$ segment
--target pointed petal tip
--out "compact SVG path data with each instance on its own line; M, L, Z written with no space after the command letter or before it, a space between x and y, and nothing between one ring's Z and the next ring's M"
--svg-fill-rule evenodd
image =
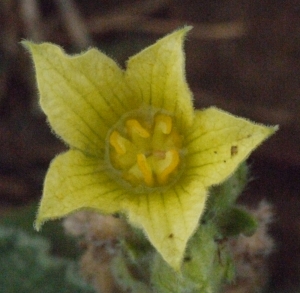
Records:
M183 257L183 252L182 254L176 253L177 254L172 254L172 256L167 256L164 254L160 253L161 256L163 260L167 263L170 268L172 268L175 272L180 273L182 265Z
M39 45L39 44L33 42L25 39L21 41L20 44L26 49L30 51L32 51L33 48Z
M193 27L188 25L186 25L181 28L179 28L169 34L169 36L173 36L176 35L180 37L180 38L184 38L186 35Z
M26 50L32 55L33 60L36 55L40 55L42 47L42 46L47 45L51 45L51 43L37 43L27 40L22 40L20 43L25 49Z
M37 44L28 40L25 39L20 42L20 43L24 48L26 50L30 53L33 54L35 50L39 44Z
M186 33L193 29L193 26L191 25L185 25L181 30L185 33Z
M176 261L178 262L170 263L170 265L172 268L176 273L180 273L181 269L182 261L180 258L180 260Z
M277 125L269 127L271 128L271 135L278 131L279 129L279 125Z
M264 127L264 131L263 129L264 135L264 139L263 137L262 142L266 140L275 134L279 129L279 125L277 125L267 126L259 123L255 123L256 125Z
M31 42L25 39L21 41L20 40L20 44L27 49L29 48Z
M34 222L33 224L34 228L37 232L40 232L42 227L43 223L38 217Z

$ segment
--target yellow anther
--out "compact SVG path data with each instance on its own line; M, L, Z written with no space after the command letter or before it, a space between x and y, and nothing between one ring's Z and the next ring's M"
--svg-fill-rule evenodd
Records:
M144 129L141 125L136 119L130 119L126 121L126 126L129 133L131 136L133 133L133 132L137 133L140 137L147 138L151 135L150 134L145 128Z
M152 170L148 163L145 155L143 154L137 154L137 164L140 170L143 175L144 180L146 184L146 185L150 186L150 187L154 185L154 180Z
M126 153L126 148L125 143L126 139L121 136L117 131L113 131L110 136L109 139L110 144L113 146L115 150L118 154L122 155Z
M170 175L177 167L180 161L180 159L178 151L174 149L173 149L166 152L165 159L160 161L160 163L158 165L157 176L157 180L159 184L166 184L168 180Z
M162 133L166 134L169 134L171 132L172 128L172 118L169 116L163 114L159 114L155 116L155 132L158 128Z

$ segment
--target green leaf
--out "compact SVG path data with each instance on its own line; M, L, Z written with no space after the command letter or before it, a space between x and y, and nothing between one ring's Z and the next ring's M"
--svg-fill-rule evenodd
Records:
M95 291L81 280L78 273L75 263L64 258L53 257L49 253L50 244L43 238L39 236L34 236L25 233L19 229L8 228L0 226L0 267L1 267L0 282L1 292L38 293L58 293L56 292L65 293L71 292L78 293L91 293Z
M80 253L80 249L78 248L77 241L73 237L66 235L60 221L52 221L46 225L42 231L39 235L43 237L48 240L51 244L51 248L55 253L56 255L63 256L67 258L73 259L78 257ZM36 210L39 204L31 204L31 205L20 208L13 209L3 217L0 220L0 224L6 227L9 227L13 229L20 229L25 232L30 236L37 237L38 233L33 229L33 223L35 219L36 215Z

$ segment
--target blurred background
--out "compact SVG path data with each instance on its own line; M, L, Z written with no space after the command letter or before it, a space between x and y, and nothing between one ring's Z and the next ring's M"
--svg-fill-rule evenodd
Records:
M254 153L249 160L252 179L240 200L253 207L263 198L273 204L275 216L270 231L276 242L276 248L269 262L271 277L270 287L277 292L300 292L300 109L300 0L184 0L45 0L0 0L0 215L1 225L20 227L34 237L38 234L33 231L32 224L37 203L41 195L44 176L50 161L54 156L65 149L64 145L53 135L39 106L32 62L29 55L19 43L23 38L38 42L49 41L60 45L69 53L78 53L92 46L99 48L125 68L127 58L161 37L186 24L194 27L185 42L187 79L194 94L196 108L215 106L260 123L280 126L280 130ZM49 225L42 234L50 241L49 250L55 255L73 258L77 253L76 248L59 234L60 227ZM5 242L0 237L0 247Z

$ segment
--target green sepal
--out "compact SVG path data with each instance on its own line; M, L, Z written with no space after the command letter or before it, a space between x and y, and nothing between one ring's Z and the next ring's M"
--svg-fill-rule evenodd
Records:
M153 253L153 247L145 236L142 230L138 228L132 227L131 226L131 230L132 234L128 237L127 238L122 240L122 245L127 255L132 262L135 263L139 261L143 258L147 258L149 254Z
M127 264L125 257L120 254L113 259L111 266L111 268L114 278L115 281L122 291L123 292L127 292L138 293L142 292L147 293L151 293L151 289L144 283L133 276L133 274Z
M232 176L229 177L226 181L219 185L212 187L210 191L210 197L208 198L206 212L203 218L204 220L208 219L215 218L221 215L230 207L234 204L236 200L242 192L248 181L248 166L244 161L235 172Z
M246 236L250 236L253 235L256 230L258 226L256 219L245 210L241 208L235 207L233 207L223 214L217 221L220 231L223 236L223 237L227 237L236 236L242 233Z

